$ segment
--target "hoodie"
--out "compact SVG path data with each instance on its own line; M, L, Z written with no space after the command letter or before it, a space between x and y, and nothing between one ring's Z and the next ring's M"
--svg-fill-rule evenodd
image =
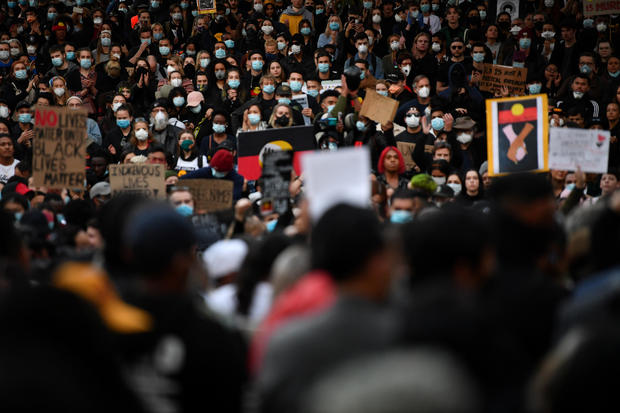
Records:
M282 13L279 20L281 24L287 25L291 36L296 35L299 31L299 24L304 18L310 21L314 28L313 14L308 10L304 7L297 11L294 10L292 6L288 6L286 10Z

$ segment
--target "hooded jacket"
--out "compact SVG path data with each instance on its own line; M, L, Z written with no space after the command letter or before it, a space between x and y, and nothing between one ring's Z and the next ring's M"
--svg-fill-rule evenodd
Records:
M299 31L299 23L304 19L309 20L314 27L313 14L304 7L297 11L294 10L292 6L288 6L282 13L279 20L281 24L287 25L291 36L296 35Z

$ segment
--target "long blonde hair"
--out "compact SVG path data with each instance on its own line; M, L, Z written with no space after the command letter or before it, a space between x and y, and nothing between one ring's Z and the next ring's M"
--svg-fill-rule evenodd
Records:
M343 29L343 25L341 20L339 16L335 15L332 15L328 20L326 27L325 32L324 32L326 36L331 38L334 33L336 34L340 32L339 31ZM336 20L339 24L339 30L337 31L330 30L329 23L333 21Z
M289 120L288 125L287 125L283 127L289 127L293 125L293 110L289 105L283 104L279 103L281 104L276 104L273 110L268 123L271 127L276 128L280 128L284 126L276 125L275 122L277 109L282 106L287 108L288 112Z

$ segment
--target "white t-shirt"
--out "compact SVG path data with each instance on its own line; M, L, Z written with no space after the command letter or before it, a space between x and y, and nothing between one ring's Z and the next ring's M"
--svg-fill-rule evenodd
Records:
M10 178L15 174L15 167L20 161L15 159L12 164L7 166L0 164L0 183L5 184L8 180Z
M203 155L202 158L202 165L199 164L198 159L199 161L199 156L195 158L191 161L186 161L179 157L175 169L176 171L182 170L190 172L195 170L209 166L208 162L207 157Z

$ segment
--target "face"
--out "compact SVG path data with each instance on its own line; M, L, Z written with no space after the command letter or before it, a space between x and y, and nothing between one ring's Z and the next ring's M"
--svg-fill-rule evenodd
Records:
M430 88L430 84L429 79L425 78L421 78L416 84L417 91L424 87L426 87Z
M107 163L105 159L100 157L94 157L91 162L91 166L93 170L97 176L103 176L105 173L107 167Z
M611 46L609 42L601 42L598 47L598 51L599 55L603 58L608 58L611 53Z
M468 171L465 178L465 185L467 192L473 195L477 194L479 187L479 179L477 173L474 171Z
M572 122L577 124L578 126L582 128L585 126L584 117L580 114L575 114L577 115L568 116L567 118L568 122Z
M384 159L384 167L387 172L397 172L399 168L399 161L398 154L393 150L389 150Z
M221 114L217 114L213 119L213 123L216 123L222 125L226 125L227 121L225 116Z
M462 184L460 177L456 174L451 174L453 175L448 176L446 183L451 184Z
M444 159L449 162L450 160L450 152L448 148L438 148L435 152L434 159Z
M0 138L0 155L4 158L10 158L13 156L14 152L14 147L12 141L9 137L4 137Z
M615 175L611 174L603 174L601 179L600 186L603 194L606 195L614 191L620 187L619 182Z
M166 161L165 154L162 152L152 152L148 154L147 162L150 164L157 164L166 165Z
M116 113L116 119L119 120L131 120L131 118L128 111L124 110L118 110Z
M63 80L59 78L58 78L53 81L52 86L54 88L64 88L65 84Z
M208 83L208 79L207 75L198 75L196 79L196 83L199 89L206 86Z
M415 43L416 49L421 52L428 50L429 46L429 38L426 36L420 36L416 42Z
M592 72L596 72L596 68L594 58L590 56L581 56L579 59L579 65L580 67L585 65L589 66Z
M384 83L377 83L375 89L378 92L387 92L388 90L387 85Z
M464 43L460 42L453 42L450 47L452 55L455 57L460 57L463 55Z
M606 115L607 115L608 120L613 120L611 121L618 120L620 117L620 109L618 104L614 103L611 103L607 105Z
M555 79L559 73L558 69L556 65L549 65L545 70L545 75L547 79Z
M573 91L577 91L585 93L589 90L588 82L585 79L578 77L574 79L574 80L571 87Z
M415 212L415 204L414 199L397 198L392 201L392 203L390 209L391 212L396 211L407 211L413 213Z
M289 110L287 106L280 106L276 109L275 114L275 115L278 119L279 118L283 116L288 116L289 114Z
M448 22L453 24L458 22L458 13L455 8L450 8L447 12L446 14L446 18Z
M574 40L575 36L575 30L570 28L562 28L561 31L561 35L563 40L571 42Z
M240 77L239 72L235 71L230 71L227 76L227 80L240 80Z
M616 57L610 57L607 64L607 70L611 73L615 73L620 70L620 59Z
M269 69L270 72L274 77L279 78L282 73L282 69L280 64L277 62L272 62Z

